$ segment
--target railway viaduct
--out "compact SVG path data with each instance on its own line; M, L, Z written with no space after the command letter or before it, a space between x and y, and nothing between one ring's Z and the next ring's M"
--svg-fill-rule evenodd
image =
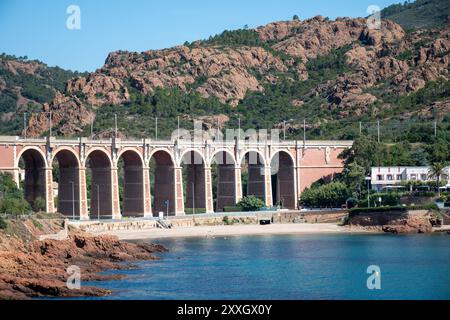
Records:
M187 208L202 208L206 213L220 212L227 206L234 206L245 194L260 197L268 207L278 204L290 209L297 209L300 193L316 180L342 171L343 163L337 156L352 145L352 141L276 141L250 142L237 139L229 142L205 140L195 142L178 140L166 141L147 140L127 141L113 138L106 140L90 140L86 138L70 139L58 139L51 137L36 139L27 139L18 137L0 136L0 171L11 173L18 185L22 181L26 199L31 203L40 196L44 199L47 212L59 212L69 217L73 215L82 220L94 219L98 217L118 219L128 216L137 217L147 217L168 211L170 215L184 215ZM58 168L58 201L54 199L53 184L55 163ZM242 170L247 171L246 182L242 180ZM123 168L123 178L119 178L119 168Z

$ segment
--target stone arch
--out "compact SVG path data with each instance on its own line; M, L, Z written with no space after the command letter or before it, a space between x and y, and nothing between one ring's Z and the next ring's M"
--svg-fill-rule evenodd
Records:
M166 214L167 210L166 200L168 202L168 207L169 215L175 215L175 162L170 152L165 149L159 149L151 153L150 161L154 160L154 164L150 163L150 168L154 167L154 175L150 177L153 182L153 186L151 187L153 214L158 217L160 211Z
M119 176L119 184L123 185L122 202L122 216L144 216L145 211L144 200L144 162L142 156L134 149L130 148L121 151L118 155L116 166L118 170L122 169L119 165L121 160L123 160L123 176Z
M199 151L193 149L189 149L183 152L180 162L180 165L183 169L183 174L185 185L183 189L185 192L184 202L185 211L188 213L206 213L206 188L205 165L205 160Z
M203 162L206 166L206 160L204 156L198 149L192 148L187 148L181 153L180 158L179 165L181 166L183 159L186 155L186 154L191 153L193 152L196 155L194 160L196 160L196 162Z
M90 199L90 215L92 219L98 217L103 218L111 218L113 214L112 201L112 163L109 154L104 150L100 148L90 149L85 159L86 168L91 170Z
M17 157L16 167L20 169L20 160L23 160L25 174L24 177L24 194L25 198L33 208L37 199L40 198L44 199L47 210L48 205L47 200L47 180L46 173L47 163L45 155L43 151L37 147L27 147L20 151Z
M247 150L241 158L240 167L241 165L241 178L243 189L243 195L248 196L252 195L266 202L266 195L265 176L266 172L265 167L265 161L264 157L262 153L256 150Z
M129 147L121 149L117 154L117 158L116 165L117 166L119 160L125 152L126 153L131 152L136 155L139 159L141 163L142 167L144 167L145 161L142 154L137 149L130 147Z
M213 152L209 160L209 165L212 165L214 160L216 159L216 161L224 163L225 162L233 162L234 165L238 164L237 163L235 157L231 151L227 149L218 149ZM219 154L225 155L227 156L222 156L217 159L216 156Z
M212 172L213 184L212 186L215 211L220 212L224 210L224 207L236 205L237 193L236 168L236 162L232 153L225 149L221 149L214 152L211 157L210 161ZM215 179L217 183L214 183Z
M295 209L297 203L295 187L295 161L291 154L285 150L278 150L271 158L271 174L272 198L275 205L280 205L285 208L290 209Z
M57 211L62 214L69 217L78 218L80 217L80 175L79 177L80 162L76 153L71 148L59 148L54 152L51 164L54 169L55 159L58 163L59 170L58 185L58 196ZM57 177L53 176L54 180Z
M104 148L95 147L91 148L86 152L85 157L83 164L83 165L85 168L90 154L96 151L103 153L107 158L109 162L109 166L112 167L113 163L112 159L109 153L105 148Z

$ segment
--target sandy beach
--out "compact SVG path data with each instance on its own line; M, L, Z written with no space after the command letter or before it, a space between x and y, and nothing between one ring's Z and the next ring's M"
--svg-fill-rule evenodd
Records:
M114 235L118 236L120 240L129 240L150 239L165 238L188 237L204 237L227 236L258 235L297 234L332 233L354 233L356 230L351 230L347 227L342 227L335 224L327 223L322 224L282 224L260 225L237 225L223 226L225 225L211 226L181 227L175 227L171 229L156 229L134 230L126 230L104 231L96 233L101 234ZM358 230L356 232L360 233L365 231Z

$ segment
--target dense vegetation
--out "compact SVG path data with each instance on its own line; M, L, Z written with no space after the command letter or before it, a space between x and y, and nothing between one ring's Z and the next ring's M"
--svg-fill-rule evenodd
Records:
M57 67L50 67L37 60L30 60L26 57L17 57L3 53L0 56L0 79L5 83L5 87L0 89L0 115L8 115L4 117L0 116L0 134L7 134L18 133L23 129L22 122L24 112L29 114L41 111L41 104L51 102L54 97L56 90L63 92L67 81L71 78L78 76L84 75L84 73L74 72ZM9 62L14 62L25 63L30 67L28 72L19 69L13 72L5 66Z
M420 28L425 27L432 27L439 26L447 22L450 14L450 2L445 0L417 0L415 1L405 1L402 5L401 3L392 5L385 8L381 11L382 18L386 18L396 22L406 29Z
M18 188L11 175L6 173L0 173L0 214L7 214L20 215L30 213L31 208L28 202L24 199L23 192Z

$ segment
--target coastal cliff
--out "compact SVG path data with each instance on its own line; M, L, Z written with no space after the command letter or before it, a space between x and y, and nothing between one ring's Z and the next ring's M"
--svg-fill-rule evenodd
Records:
M103 296L111 294L109 290L83 285L83 281L94 281L120 279L120 275L100 275L99 272L113 269L117 270L134 267L130 264L121 263L141 260L151 260L158 259L152 254L166 251L165 247L144 243L128 243L120 241L114 236L93 236L84 232L69 229L67 238L63 240L39 240L43 230L50 232L63 230L63 219L17 219L8 221L7 229L0 230L0 299L28 299L34 297L64 297L87 296ZM70 266L79 268L81 284L80 289L69 289L66 283L71 274Z

